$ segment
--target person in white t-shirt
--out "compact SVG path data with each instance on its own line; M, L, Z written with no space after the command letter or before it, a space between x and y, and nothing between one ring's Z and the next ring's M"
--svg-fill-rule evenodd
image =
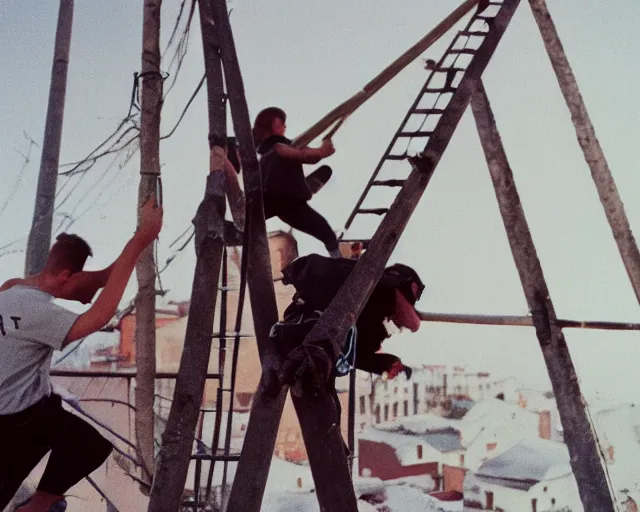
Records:
M58 509L57 504L64 503L63 493L100 466L112 452L112 445L87 423L62 407L61 398L52 392L49 374L52 352L99 330L113 317L140 254L157 236L161 228L163 212L152 197L143 207L138 229L111 267L99 272L83 272L84 264L91 252L89 245L77 235L61 234L51 249L46 265L40 273L24 279L12 279L0 287L0 510L4 510L25 478L47 453L51 452L45 471L31 500L18 510L22 512L45 512ZM102 286L102 291L95 302L85 313L78 315L54 303L54 299L63 298L88 303Z

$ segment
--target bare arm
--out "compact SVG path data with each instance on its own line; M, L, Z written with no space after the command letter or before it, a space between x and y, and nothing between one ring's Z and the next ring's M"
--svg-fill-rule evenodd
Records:
M305 148L299 149L283 144L276 144L274 148L278 155L284 158L290 159L309 164L314 164L331 155L335 152L333 145L329 139L325 139L320 148Z
M83 314L79 316L69 331L63 343L63 347L74 341L96 332L109 322L115 313L139 256L146 247L156 238L162 223L162 208L155 209L149 202L144 208L140 228L132 238L125 246L122 252L112 266L103 290L93 305Z
M115 263L102 270L96 271L83 271L72 275L60 294L59 298L80 302L84 304L90 303L99 289L105 287Z

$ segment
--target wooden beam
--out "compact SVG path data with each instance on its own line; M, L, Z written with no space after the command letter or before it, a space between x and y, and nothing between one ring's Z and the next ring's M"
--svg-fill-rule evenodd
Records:
M585 512L613 512L614 509L596 439L587 415L576 372L552 303L544 275L525 216L491 108L482 83L478 81L476 91L471 102L473 112L511 249L527 302L532 313L533 322L547 368L564 430L564 439L570 454L570 463L574 473Z
M542 37L543 41L573 122L578 140L589 168L624 265L637 299L640 303L640 252L627 217L625 210L603 150L599 142L577 83L557 31L547 7L545 0L528 0Z
M135 417L135 432L138 450L146 483L150 484L154 469L155 448L154 437L155 414L154 407L156 360L156 264L153 244L149 244L139 257L136 266L138 292L135 298L136 321L134 339L136 350L136 360L137 376L135 390L135 402L137 410ZM141 74L140 157L140 179L138 191L138 220L149 197L156 194L158 181L160 177L160 130L163 88L163 79L160 73L160 42L161 8L162 0L144 1Z
M432 322L484 325L505 326L534 326L533 318L529 316L482 315L468 314L434 313L430 312L418 312L418 315L422 321ZM640 323L629 323L602 321L584 321L557 319L558 327L565 328L598 329L603 330L618 330L627 331L640 330Z
M29 234L25 258L25 277L29 277L42 271L46 263L51 246L52 228L58 177L68 70L72 31L74 6L74 0L59 0L59 7L47 111L41 158L32 224Z
M225 206L224 173L219 171L208 175L205 197L198 210L196 217L196 249L197 259L192 288L191 302L184 345L173 399L166 427L162 437L163 442L157 460L149 504L148 512L173 512L180 509L205 383L211 349L214 317L217 297L217 287L223 250L222 227ZM219 231L210 228L216 225L214 218L219 219Z
M272 458L281 416L288 390L280 386L277 378L280 361L275 345L269 337L270 328L279 318L275 296L263 206L261 179L251 129L251 122L245 96L244 87L225 0L211 0L213 18L220 42L220 50L235 132L239 146L246 199L246 211L245 234L247 241L244 257L248 257L247 281L258 349L263 368L259 387L254 398L242 452L227 505L227 512L259 512Z
M352 113L377 92L444 35L477 4L479 0L467 0L462 4L433 29L363 87L363 89L336 107L315 124L293 140L292 145L299 147L305 147L337 121Z
M215 310L217 300L219 279L224 246L223 233L223 222L225 214L225 181L224 162L219 159L212 159L211 165L220 167L210 169L206 185L205 196L197 211L195 221L195 233L196 261L185 341L173 398L154 477L148 512L173 512L181 508L182 498L192 453L192 448L204 393L212 344ZM215 28L212 22L209 0L199 0L199 7L208 95L208 132L213 141L226 146L226 108L221 61L219 55Z

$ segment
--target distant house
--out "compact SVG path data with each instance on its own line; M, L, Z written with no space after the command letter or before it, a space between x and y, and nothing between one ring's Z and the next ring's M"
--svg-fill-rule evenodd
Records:
M542 439L526 439L519 442L501 454L484 462L477 470L468 473L464 483L464 501L465 509L478 510L489 510L499 512L582 512L583 508L579 498L577 486L570 466L568 450L564 444Z
M391 380L377 378L373 380L370 399L371 403L371 414L374 425L416 415L433 414L450 417L461 417L477 402L500 395L511 395L516 383L512 379L492 380L488 372L470 372L461 367L449 367L441 365L426 365L414 368L410 379L399 376Z
M360 435L358 443L359 451L359 475L375 477L385 480L391 480L409 477L423 477L422 485L426 488L432 490L438 490L444 466L458 463L462 450L460 439L460 432L451 427L441 427L437 429L425 430L419 433L400 427L382 429L374 427L368 427Z
M522 409L516 405L505 402L501 400L493 399L483 401L475 405L459 422L459 427L462 433L462 443L465 448L464 461L463 467L475 470L485 461L502 453L523 439L535 439L544 437L546 432L546 416Z

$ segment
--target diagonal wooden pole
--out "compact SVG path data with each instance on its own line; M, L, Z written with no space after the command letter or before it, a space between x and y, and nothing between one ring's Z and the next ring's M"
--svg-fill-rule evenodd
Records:
M504 6L494 20L493 26L466 72L421 157L412 161L413 170L381 224L369 248L304 343L330 339L336 344L343 340L347 330L355 321L380 277L400 235L426 187L460 120L473 92L473 83L481 76L519 4L519 0L505 0ZM321 390L314 396L294 397L294 403L303 432L316 487L321 510L355 511L355 499L345 455L339 431L333 403L326 390ZM287 390L277 385L273 391L264 383L265 375L263 371L263 379L255 397L241 460L237 472L228 508L229 512L259 511L268 469L282 408L278 401ZM256 421L264 422L264 429ZM218 30L228 30L223 25Z
M367 251L359 260L346 281L303 342L305 346L330 340L336 351L333 355L337 358L349 327L355 323L375 286L381 277L387 262L449 143L475 89L474 83L479 80L504 33L518 5L520 0L506 0L493 21L492 28L475 54L421 156L410 161L413 169L378 228ZM344 449L338 450L337 445L340 435L335 423L327 429L328 420L326 416L329 407L325 403L326 390L320 390L315 396L305 392L302 396L293 395L293 400L303 432L321 510L356 510L344 497L345 489L339 484L350 479ZM323 428L313 428L318 424Z
M220 44L220 50L235 133L238 140L246 198L245 247L243 257L249 257L247 279L258 349L263 368L259 387L253 400L250 420L246 432L244 445L227 505L227 511L250 512L259 512L273 453L281 415L289 389L279 386L277 377L280 361L276 348L269 336L270 327L279 320L271 270L271 263L263 209L262 187L242 78L225 0L212 0L212 13Z
M542 37L543 41L573 122L578 140L589 168L624 265L637 299L640 301L640 253L622 202L602 148L599 142L577 83L557 31L546 4L545 0L528 0Z
M466 71L421 156L411 160L413 169L381 223L371 241L368 250L361 256L347 280L315 326L306 337L305 342L313 342L325 340L344 340L348 330L358 317L371 292L382 275L386 264L399 238L422 195L434 170L445 151L466 108L475 89L475 82L480 79L521 0L505 0L500 12L493 20L491 29Z
M220 159L212 159L204 197L196 214L195 223L196 234L195 241L197 260L193 281L189 315L183 351L173 399L158 458L148 511L153 512L176 512L180 507L191 456L194 437L205 386L211 349L218 284L223 253L223 221L225 213L225 181L224 162ZM226 150L226 108L222 68L218 50L218 43L211 18L210 0L199 0L199 7L208 95L208 130L210 138Z
M514 259L532 316L534 325L550 378L564 431L564 438L570 453L570 461L578 486L581 499L586 512L613 512L614 509L596 439L586 413L577 375L551 300L543 272L525 216L491 108L482 83L478 81L476 91L471 101L472 109Z
M304 147L324 132L335 122L348 116L368 100L377 92L388 83L412 62L422 54L445 34L477 4L479 0L466 0L433 29L363 87L363 89L336 107L311 127L294 139L292 145L299 147ZM338 129L340 125L336 125L332 131L331 136Z

